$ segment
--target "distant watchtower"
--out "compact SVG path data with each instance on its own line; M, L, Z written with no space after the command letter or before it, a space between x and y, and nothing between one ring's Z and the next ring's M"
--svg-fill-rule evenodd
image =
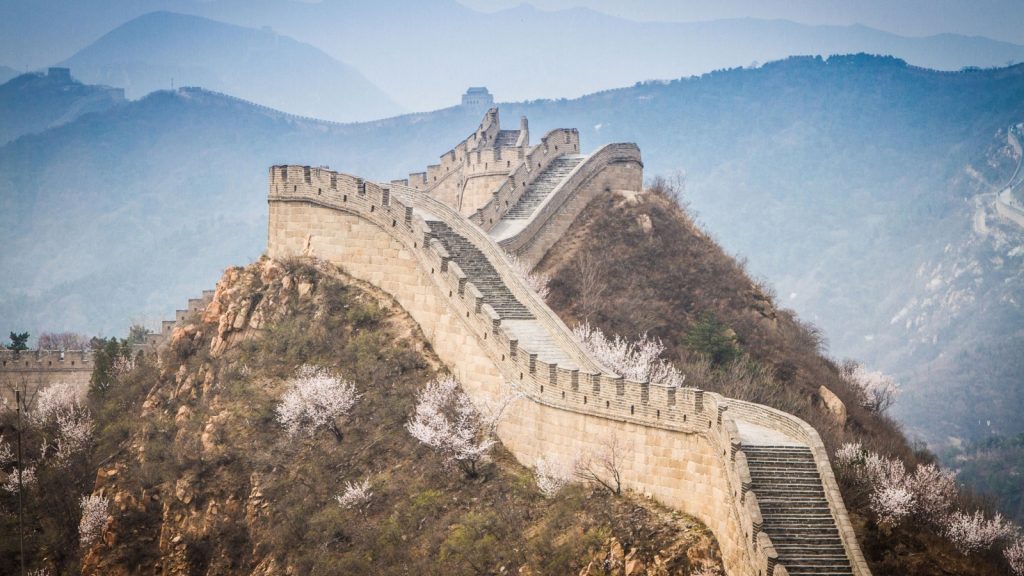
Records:
M71 78L70 69L65 67L49 67L47 73L47 77L53 80L64 83L71 83Z
M474 108L489 108L493 106L494 102L493 96L486 87L470 87L462 97L462 106Z

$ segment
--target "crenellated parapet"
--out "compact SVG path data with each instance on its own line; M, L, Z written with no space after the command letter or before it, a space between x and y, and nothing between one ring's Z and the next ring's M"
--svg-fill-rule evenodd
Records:
M496 222L500 221L506 212L519 201L522 195L544 170L556 159L568 154L578 154L580 150L579 135L577 129L556 129L547 133L541 140L540 144L530 149L523 159L491 193L487 201L471 213L469 219L485 230L489 230Z
M542 138L539 145L531 147L527 119L522 117L518 130L501 130L498 109L493 107L485 115L477 129L465 139L441 156L438 163L427 166L426 171L409 174L408 178L391 181L396 185L403 185L431 195L465 215L472 213L495 196L495 190L504 185L511 175L518 175L518 183L527 182L552 159L560 155L579 152L579 138L576 130L561 129L550 132Z
M72 351L52 350L29 350L17 352L9 350L0 350L0 369L7 371L65 370L72 371L85 370L92 371L92 356L90 350L76 350Z
M63 351L59 350L28 350L17 352L9 350L0 350L0 406L7 405L13 406L16 396L15 391L20 389L27 404L31 405L35 396L40 390L57 383L72 385L82 397L87 391L93 368L93 358L90 350Z
M564 234L586 206L598 195L615 191L640 191L643 185L643 166L639 147L632 143L613 143L603 146L580 162L544 199L529 218L523 221L497 220L498 224L489 224L488 228L491 235L505 250L516 255L523 261L534 266ZM500 210L496 210L495 215L505 216Z

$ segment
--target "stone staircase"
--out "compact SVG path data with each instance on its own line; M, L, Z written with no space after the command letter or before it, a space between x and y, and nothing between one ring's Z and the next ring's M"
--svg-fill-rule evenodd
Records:
M790 575L841 576L854 574L832 515L811 450L805 446L791 445L744 445L742 449L746 455L754 491L762 512L764 530L775 546L780 564L784 565Z
M510 291L492 265L479 249L460 235L455 232L443 221L426 219L432 237L438 240L448 253L452 261L456 262L466 275L468 281L473 283L483 296L483 302L491 306L503 320L531 320L535 317Z
M581 155L565 155L553 160L544 170L527 188L518 201L506 214L503 219L508 220L525 220L531 218L536 209L557 185L578 165L587 157Z
M494 143L494 147L514 147L520 134L520 130L500 130L497 134Z

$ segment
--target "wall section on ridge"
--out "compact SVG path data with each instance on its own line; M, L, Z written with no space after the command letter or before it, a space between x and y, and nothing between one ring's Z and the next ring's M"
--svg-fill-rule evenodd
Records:
M450 366L471 396L478 402L494 399L510 384L525 397L517 401L499 427L499 438L523 464L532 465L541 457L571 461L580 454L599 450L613 436L630 447L622 469L625 486L700 518L716 533L729 574L768 576L777 558L770 541L761 529L761 517L734 423L719 395L692 389L678 389L626 381L612 374L564 368L543 362L511 338L480 294L429 233L429 229L409 205L394 197L391 190L353 177L317 169L290 166L271 169L269 252L270 257L309 256L324 258L391 293L419 324L441 358ZM454 219L423 193L404 191L401 197ZM478 241L486 235L461 218L450 223ZM499 248L491 244L489 258L504 259Z
M501 246L531 266L535 266L555 243L564 235L575 220L588 204L600 194L615 191L641 191L643 186L643 167L639 148L633 143L617 143L603 146L588 157L557 187L553 190L538 208L525 228L515 235L500 242Z

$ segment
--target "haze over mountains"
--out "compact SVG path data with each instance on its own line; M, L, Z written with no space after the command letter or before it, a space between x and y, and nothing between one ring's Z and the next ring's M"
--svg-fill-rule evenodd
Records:
M811 26L778 20L735 19L693 23L633 22L582 9L546 13L526 6L492 13L475 12L451 0L359 2L128 0L0 4L0 54L17 69L62 63L87 84L56 82L45 76L22 76L0 87L0 318L22 331L67 330L120 335L133 320L153 325L187 298L213 285L223 267L257 258L265 246L267 166L282 163L321 165L384 181L421 170L475 127L483 111L450 107L468 85L486 84L504 103L500 111L507 126L527 114L535 140L551 127L578 127L585 151L614 140L639 143L648 175L686 174L689 205L727 249L748 259L750 270L778 290L779 300L822 328L836 357L854 357L896 375L905 385L894 414L934 445L1024 433L1024 356L1024 233L992 213L994 196L1021 157L1008 143L1006 128L1024 120L1024 65L956 73L918 69L892 57L799 58L748 66L794 53L869 52L898 54L915 65L947 70L1024 61L1024 46L952 34L913 39L860 26ZM384 118L404 109L438 111L349 125L299 118L241 101L237 97L306 116L337 120ZM122 102L91 82L123 87L134 101ZM746 66L667 82L637 82L735 66ZM171 84L206 88L151 92ZM17 71L0 66L0 84ZM578 99L527 100L586 94Z
M1022 433L1019 349L1024 348L1021 232L982 212L983 234L972 226L995 184L1011 173L1005 128L1024 117L1024 67L952 74L916 69L892 58L857 57L803 58L665 83L650 83L580 98L501 105L506 124L527 114L535 137L554 127L579 126L585 150L610 141L635 141L641 146L648 175L687 173L687 200L724 247L749 259L751 270L778 288L780 300L823 328L837 357L853 356L898 375L907 385L897 410L913 428L931 439ZM482 111L459 108L346 126L296 119L207 91L163 92L20 139L0 148L2 267L11 279L0 286L0 316L30 331L66 329L120 334L132 319L156 320L199 289L211 287L221 267L258 257L264 246L266 167L279 163L321 164L383 181L420 170L476 126Z
M466 86L484 84L507 100L570 97L650 79L673 78L786 57L793 54L874 53L896 55L915 65L954 71L965 66L1000 66L1024 60L1024 46L982 38L948 34L918 38L906 37L861 26L811 26L783 20L733 19L699 22L636 22L583 9L546 12L525 5L492 13L476 12L453 0L386 0L369 3L337 0L307 3L288 0L239 1L155 0L88 0L71 4L58 0L42 0L31 3L10 3L0 8L0 50L17 66L41 67L63 60L129 20L148 13L162 10L201 16L254 29L270 26L273 31L316 46L337 60L352 66L407 110L429 110L451 105ZM116 50L94 50L82 78L117 85L114 79L126 78L126 70L151 79L138 87L170 87L171 66L181 70L185 77L203 77L193 62L135 62L133 54L152 50L125 33ZM316 91L316 75L329 75L330 68L314 58L295 61L296 77L284 77ZM155 45L180 46L181 36L163 38L170 31L152 27L144 37ZM243 69L237 70L253 88L270 85L278 91L289 87ZM247 53L234 35L225 35L216 45L227 54ZM300 113L333 118L331 107L312 113L305 107ZM95 75L95 68L105 66L115 69L106 78ZM240 43L266 42L260 36Z
M172 84L205 87L296 114L315 116L329 120L344 121L391 116L401 110L390 98L353 68L332 58L318 49L265 29L259 30L230 25L198 17L164 12L154 12L133 19L105 35L60 64L71 68L76 76L86 82L124 87L128 98L137 99L155 90L170 88Z
M0 65L0 83L4 83L11 79L19 74L17 71L12 68L5 66Z
M82 84L58 71L48 74L24 74L0 86L0 144L4 144L22 135L43 131L48 128L65 124L86 113L105 110L125 102L122 90L108 87Z

